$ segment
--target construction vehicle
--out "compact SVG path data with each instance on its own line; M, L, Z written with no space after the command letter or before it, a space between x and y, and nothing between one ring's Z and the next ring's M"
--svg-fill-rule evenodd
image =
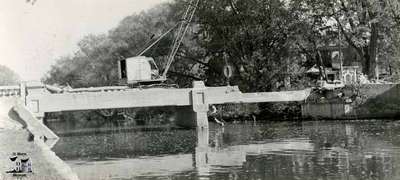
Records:
M139 52L136 56L120 60L118 64L120 82L127 85L131 87L146 87L161 86L165 86L169 87L169 85L165 83L167 79L167 74L177 52L190 25L190 23L198 6L199 0L191 0L186 10L181 19L175 26L171 28L163 34L143 50ZM174 40L164 68L162 73L155 62L153 58L143 56L144 53L150 49L169 33L177 27L179 27L176 33L176 36ZM173 88L177 85L172 85Z

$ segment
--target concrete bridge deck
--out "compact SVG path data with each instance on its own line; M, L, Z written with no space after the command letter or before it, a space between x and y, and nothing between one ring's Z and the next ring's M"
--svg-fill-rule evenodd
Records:
M28 98L31 101L39 101L37 110L44 112L72 111L79 110L109 109L118 108L152 107L169 106L191 106L192 104L191 94L192 88L178 89L172 89L155 88L151 89L129 89L118 91L111 91L68 93L51 94L49 93L41 93L29 95ZM208 104L241 103L277 102L298 101L304 100L307 96L307 91L266 92L260 93L243 93L234 87L206 87L200 94L201 101ZM35 109L35 107L30 108Z
M176 106L178 111L180 111L177 123L182 126L196 127L208 127L207 116L207 112L210 104L239 103L283 102L296 101L302 101L306 99L310 93L310 89L295 91L271 92L242 93L237 86L211 87L206 87L202 81L195 81L192 88L183 88L179 89L171 88L149 88L151 89L130 88L123 86L97 87L95 88L61 89L42 84L31 85L22 84L19 86L11 86L0 88L0 96L20 96L29 110L37 117L42 118L46 112L74 111L81 110L111 109L122 108L151 107Z

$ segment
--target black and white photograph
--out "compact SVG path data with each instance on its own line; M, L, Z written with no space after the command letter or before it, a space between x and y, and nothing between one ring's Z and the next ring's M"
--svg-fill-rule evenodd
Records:
M0 180L400 180L400 0L0 0Z

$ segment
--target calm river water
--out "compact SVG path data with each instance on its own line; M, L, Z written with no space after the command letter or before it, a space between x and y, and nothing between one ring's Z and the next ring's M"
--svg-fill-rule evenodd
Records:
M305 122L273 122L255 125L251 123L229 124L222 128L211 123L209 131L184 130L180 129L148 130L141 130L131 131L114 129L113 133L65 133L61 122L49 123L49 127L63 135L53 150L73 168L81 179L217 179L274 179L278 180L307 179L329 180L334 179L400 179L400 121L307 121Z

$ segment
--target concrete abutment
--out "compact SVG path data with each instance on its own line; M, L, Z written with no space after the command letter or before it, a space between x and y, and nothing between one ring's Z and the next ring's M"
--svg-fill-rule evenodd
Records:
M177 107L176 114L176 125L187 128L195 128L208 129L209 125L208 124L208 119L207 114L209 106L207 102L206 96L205 92L206 88L203 81L194 81L193 84L193 88L190 95L191 101L192 106L187 106Z

